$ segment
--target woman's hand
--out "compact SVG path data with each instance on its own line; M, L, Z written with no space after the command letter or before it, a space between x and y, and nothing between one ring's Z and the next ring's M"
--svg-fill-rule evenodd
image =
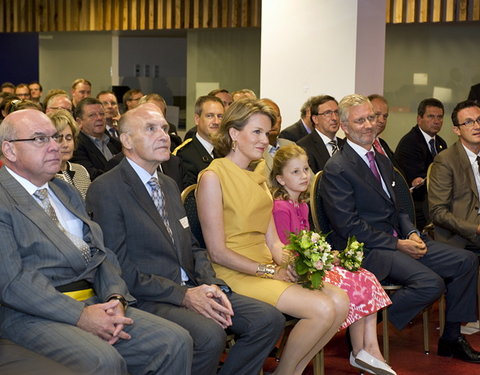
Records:
M292 265L288 265L286 269L279 266L276 269L276 270L275 274L273 278L277 280L280 280L288 282L296 282L297 278L297 276L294 269Z

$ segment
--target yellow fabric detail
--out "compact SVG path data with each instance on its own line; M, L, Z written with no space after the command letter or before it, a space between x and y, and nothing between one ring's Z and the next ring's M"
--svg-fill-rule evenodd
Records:
M79 290L78 291L66 292L62 293L78 301L83 301L95 296L95 291L91 288L87 289Z

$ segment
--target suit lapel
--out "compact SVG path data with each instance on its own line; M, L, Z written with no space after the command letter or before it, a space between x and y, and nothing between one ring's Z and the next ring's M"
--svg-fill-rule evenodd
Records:
M154 203L146 188L134 170L130 165L126 159L123 159L121 163L122 172L122 176L126 191L132 196L134 200L138 202L138 206L146 212L146 213L159 228L167 239L173 246L172 240L163 222L163 220L156 208ZM168 201L165 197L165 204L168 205ZM162 177L159 173L159 182Z
M476 197L478 199L479 199L477 187L471 164L469 159L463 146L460 140L455 143L454 146L458 155L458 159L460 164L460 169L466 172L469 183L470 188Z
M351 163L354 165L353 169L359 176L361 180L364 180L379 194L387 201L391 204L394 202L388 196L384 190L382 186L373 174L369 167L353 149L346 142L341 149L346 153L346 154ZM379 167L379 171L383 179L391 196L392 196L393 192L391 189L391 181L388 181L386 170L382 164L377 162L377 166Z
M312 140L314 144L313 150L312 151L317 155L318 165L324 165L326 162L330 157L330 155L322 139L318 134L316 130L312 130Z
M85 263L78 248L72 242L47 215L43 209L35 200L5 169L0 169L0 182L6 191L16 203L16 209L28 220L41 231L44 235L70 263L72 268L80 273L85 270ZM66 198L62 193L60 198L55 189L54 194L64 203Z

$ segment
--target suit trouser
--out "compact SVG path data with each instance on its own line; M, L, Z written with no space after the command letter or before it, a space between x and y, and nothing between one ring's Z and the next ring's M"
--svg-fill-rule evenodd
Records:
M259 372L267 356L275 344L283 330L285 320L282 314L274 307L265 303L233 292L229 297L234 313L232 320L233 325L228 330L237 335L236 342L229 354L219 374L251 375ZM194 352L192 370L193 375L210 375L215 374L222 353L225 347L226 337L226 332L218 323L195 312L182 307L169 304L150 302L140 302L138 307L173 321L188 330L194 341Z
M372 256L378 257L377 261L381 261L383 257L392 257L390 273L388 275L388 280L395 284L400 284L404 287L391 295L392 304L389 308L389 319L396 328L402 329L419 313L446 292L446 320L450 322L468 322L476 320L476 304L478 269L478 257L471 252L442 243L434 241L422 236L428 248L427 254L418 261L399 251L377 250L370 251ZM366 268L375 274L374 262L368 262Z
M188 332L178 325L156 316L133 308L128 308L126 315L134 320L134 325L125 326L125 331L131 335L131 340L120 340L113 346L96 336L75 326L57 322L6 309L2 326L2 336L14 341L20 345L54 360L82 374L94 375L107 374L112 375L141 374L190 374L193 344ZM95 296L86 302L97 302Z
M61 365L45 357L43 357L16 344L8 340L0 339L0 374L5 375L73 375L73 372Z

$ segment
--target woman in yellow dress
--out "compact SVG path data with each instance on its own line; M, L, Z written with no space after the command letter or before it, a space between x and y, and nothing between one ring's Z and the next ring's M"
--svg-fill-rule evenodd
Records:
M308 290L295 283L296 277L290 268L282 268L283 257L282 244L278 237L272 215L272 199L265 182L263 160L253 171L250 167L253 161L259 160L268 146L268 134L276 116L271 108L260 101L244 99L231 105L225 115L215 141L215 148L224 158L216 159L198 177L197 202L204 238L217 275L228 283L231 288L237 292L272 304L284 313L300 319L291 331L275 375L300 375L310 361L323 347L338 330L347 315L349 303L346 293L336 286L327 284L320 290Z

